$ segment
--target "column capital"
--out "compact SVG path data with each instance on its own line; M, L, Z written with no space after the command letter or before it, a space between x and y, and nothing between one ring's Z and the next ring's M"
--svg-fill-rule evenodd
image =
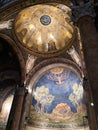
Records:
M94 4L93 0L90 0L89 2L81 4L82 5L74 6L73 4L72 9L72 20L75 22L77 22L79 19L80 18L83 16L89 15L87 16L95 17Z
M17 87L16 89L16 93L15 94L17 95L24 96L27 91L25 87Z

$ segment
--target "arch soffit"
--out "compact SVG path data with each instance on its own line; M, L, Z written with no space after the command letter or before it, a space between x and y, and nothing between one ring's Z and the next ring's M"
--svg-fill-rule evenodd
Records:
M7 40L7 42L12 48L17 56L19 63L21 71L21 84L20 82L21 86L24 82L25 78L25 71L26 73L25 68L25 62L23 56L21 52L15 43L10 37L5 34L0 33L0 38L4 39L6 42Z
M33 87L37 84L36 83L40 77L44 74L50 69L57 67L63 67L67 68L71 70L75 73L78 75L76 76L80 76L79 77L82 82L82 72L78 66L78 65L71 61L67 59L61 58L52 58L54 59L50 59L43 61L33 68L29 73L26 79L26 86L28 89L28 90L32 91Z

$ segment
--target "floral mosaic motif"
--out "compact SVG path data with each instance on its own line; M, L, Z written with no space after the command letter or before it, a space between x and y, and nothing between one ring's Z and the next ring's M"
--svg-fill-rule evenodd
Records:
M52 102L54 98L55 97L50 94L49 93L49 89L47 88L44 87L46 86L42 86L39 88L40 87L36 88L36 92L33 93L34 96L37 101L36 108L38 108L38 105L41 104L41 108L40 109L42 110L40 110L43 114L44 112L44 107L50 105Z
M81 103L81 101L83 98L83 87L80 83L79 86L76 82L74 85L73 83L72 90L73 88L73 93L70 94L69 98L70 100L73 104L78 106L79 103Z
M54 68L54 70L52 69L46 72L38 81L33 90L32 106L31 107L30 114L28 122L31 125L35 127L44 128L73 128L78 128L82 130L84 129L84 127L88 130L89 130L87 118L84 122L84 117L88 116L87 115L86 102L85 98L82 84L80 79L77 75L77 74L72 71L65 68L58 68ZM54 80L55 75L60 75L62 78L61 82L57 81L59 80ZM51 77L51 74L53 78L49 78Z

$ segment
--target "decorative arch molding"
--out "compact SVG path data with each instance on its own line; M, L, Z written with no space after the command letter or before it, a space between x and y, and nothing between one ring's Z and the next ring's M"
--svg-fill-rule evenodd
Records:
M0 38L1 38L7 42L12 48L15 53L16 57L17 56L19 64L21 75L21 79L20 84L22 85L24 83L25 77L25 62L23 56L21 52L13 40L8 36L4 34L0 33Z
M66 0L34 0L36 1L30 0L25 0L27 1L20 0L22 1L17 0L16 2L13 2L8 5L9 6L4 6L1 8L0 9L0 20L5 21L3 20L7 20L12 17L13 17L14 12L17 13L23 9L29 6L31 6L39 4L49 4L55 6L59 5L60 4L65 5L69 7L71 6L72 2L69 0L64 1Z
M79 78L80 76L82 80L82 71L81 70L76 63L75 63L70 60L63 58L53 58L51 59L50 59L43 61L33 68L28 74L27 78L25 79L27 79L26 84L26 86L30 85L31 87L32 83L31 85L30 82L32 79L32 74L34 76L39 70L40 72L40 69L52 64L54 65L55 63L55 65L59 63L65 65L66 66L70 66L72 70L73 68L74 70L79 76ZM52 68L51 66L50 68Z

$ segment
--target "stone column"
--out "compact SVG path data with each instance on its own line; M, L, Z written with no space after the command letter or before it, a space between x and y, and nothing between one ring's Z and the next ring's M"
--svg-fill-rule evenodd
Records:
M73 8L74 18L77 25L78 23L79 32L80 30L81 42L82 42L84 58L86 66L87 74L87 81L85 81L90 83L86 83L86 87L88 87L87 91L86 89L87 94L88 104L88 108L90 117L89 119L89 123L91 130L98 130L97 120L98 116L98 32L97 34L96 29L94 23L94 17L95 15L92 0L87 3L81 6L74 6Z
M23 102L24 102L25 88L23 87L19 87L17 88L16 89L16 90L13 102L12 107L9 118L6 129L6 130L10 129L8 130L19 130L21 117L22 111Z
M98 5L98 0L94 0L94 4L97 5Z

